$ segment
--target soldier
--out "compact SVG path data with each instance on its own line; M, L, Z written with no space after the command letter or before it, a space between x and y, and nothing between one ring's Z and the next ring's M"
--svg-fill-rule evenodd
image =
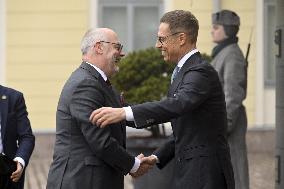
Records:
M217 71L225 94L226 107L227 111L228 129L227 133L234 173L236 189L249 189L249 176L246 143L247 119L245 107L242 103L246 97L247 79L247 70L246 61L242 52L238 44L238 37L236 36L239 30L240 22L240 18L235 12L228 10L223 10L212 15L212 23L213 25L211 35L212 33L213 42L217 43L212 52L212 58L213 56L212 64Z

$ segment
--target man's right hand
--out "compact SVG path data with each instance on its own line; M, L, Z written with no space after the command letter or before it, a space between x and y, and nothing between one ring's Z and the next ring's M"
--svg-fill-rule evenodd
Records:
M107 107L103 107L93 111L90 116L89 119L92 123L101 128L103 128L110 124L117 123L121 121L126 119L126 115L124 109L122 108L115 108Z
M140 166L136 172L134 173L129 174L134 178L140 177L141 176L148 172L148 170L152 169L153 167L156 163L156 158L152 156L145 157L143 156L145 155L141 154L136 157L140 159L140 162L141 160Z

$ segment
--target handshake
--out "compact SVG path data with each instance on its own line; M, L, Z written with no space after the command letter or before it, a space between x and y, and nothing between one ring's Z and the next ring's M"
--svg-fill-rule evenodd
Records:
M143 157L145 156L142 154L138 155L137 157L140 161L140 165L137 171L133 173L128 173L134 178L136 178L141 176L148 172L148 170L150 170L157 162L157 157L152 155L147 157Z

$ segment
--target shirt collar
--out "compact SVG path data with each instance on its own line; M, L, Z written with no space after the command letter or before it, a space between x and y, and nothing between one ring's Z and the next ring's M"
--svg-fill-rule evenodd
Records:
M100 69L94 65L86 61L87 65L88 64L97 70L102 77L103 77L104 81L107 81L107 77L105 73Z
M194 54L200 51L196 50L198 49L194 49L192 50L185 55L183 57L178 63L177 66L180 68L183 66L187 59L193 55Z

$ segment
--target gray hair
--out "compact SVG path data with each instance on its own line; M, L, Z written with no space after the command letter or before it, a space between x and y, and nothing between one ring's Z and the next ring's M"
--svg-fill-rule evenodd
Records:
M94 29L92 28L86 32L81 41L81 51L84 56L94 44L95 45L96 42L102 41L106 41L107 39L107 37L103 29L101 28Z

